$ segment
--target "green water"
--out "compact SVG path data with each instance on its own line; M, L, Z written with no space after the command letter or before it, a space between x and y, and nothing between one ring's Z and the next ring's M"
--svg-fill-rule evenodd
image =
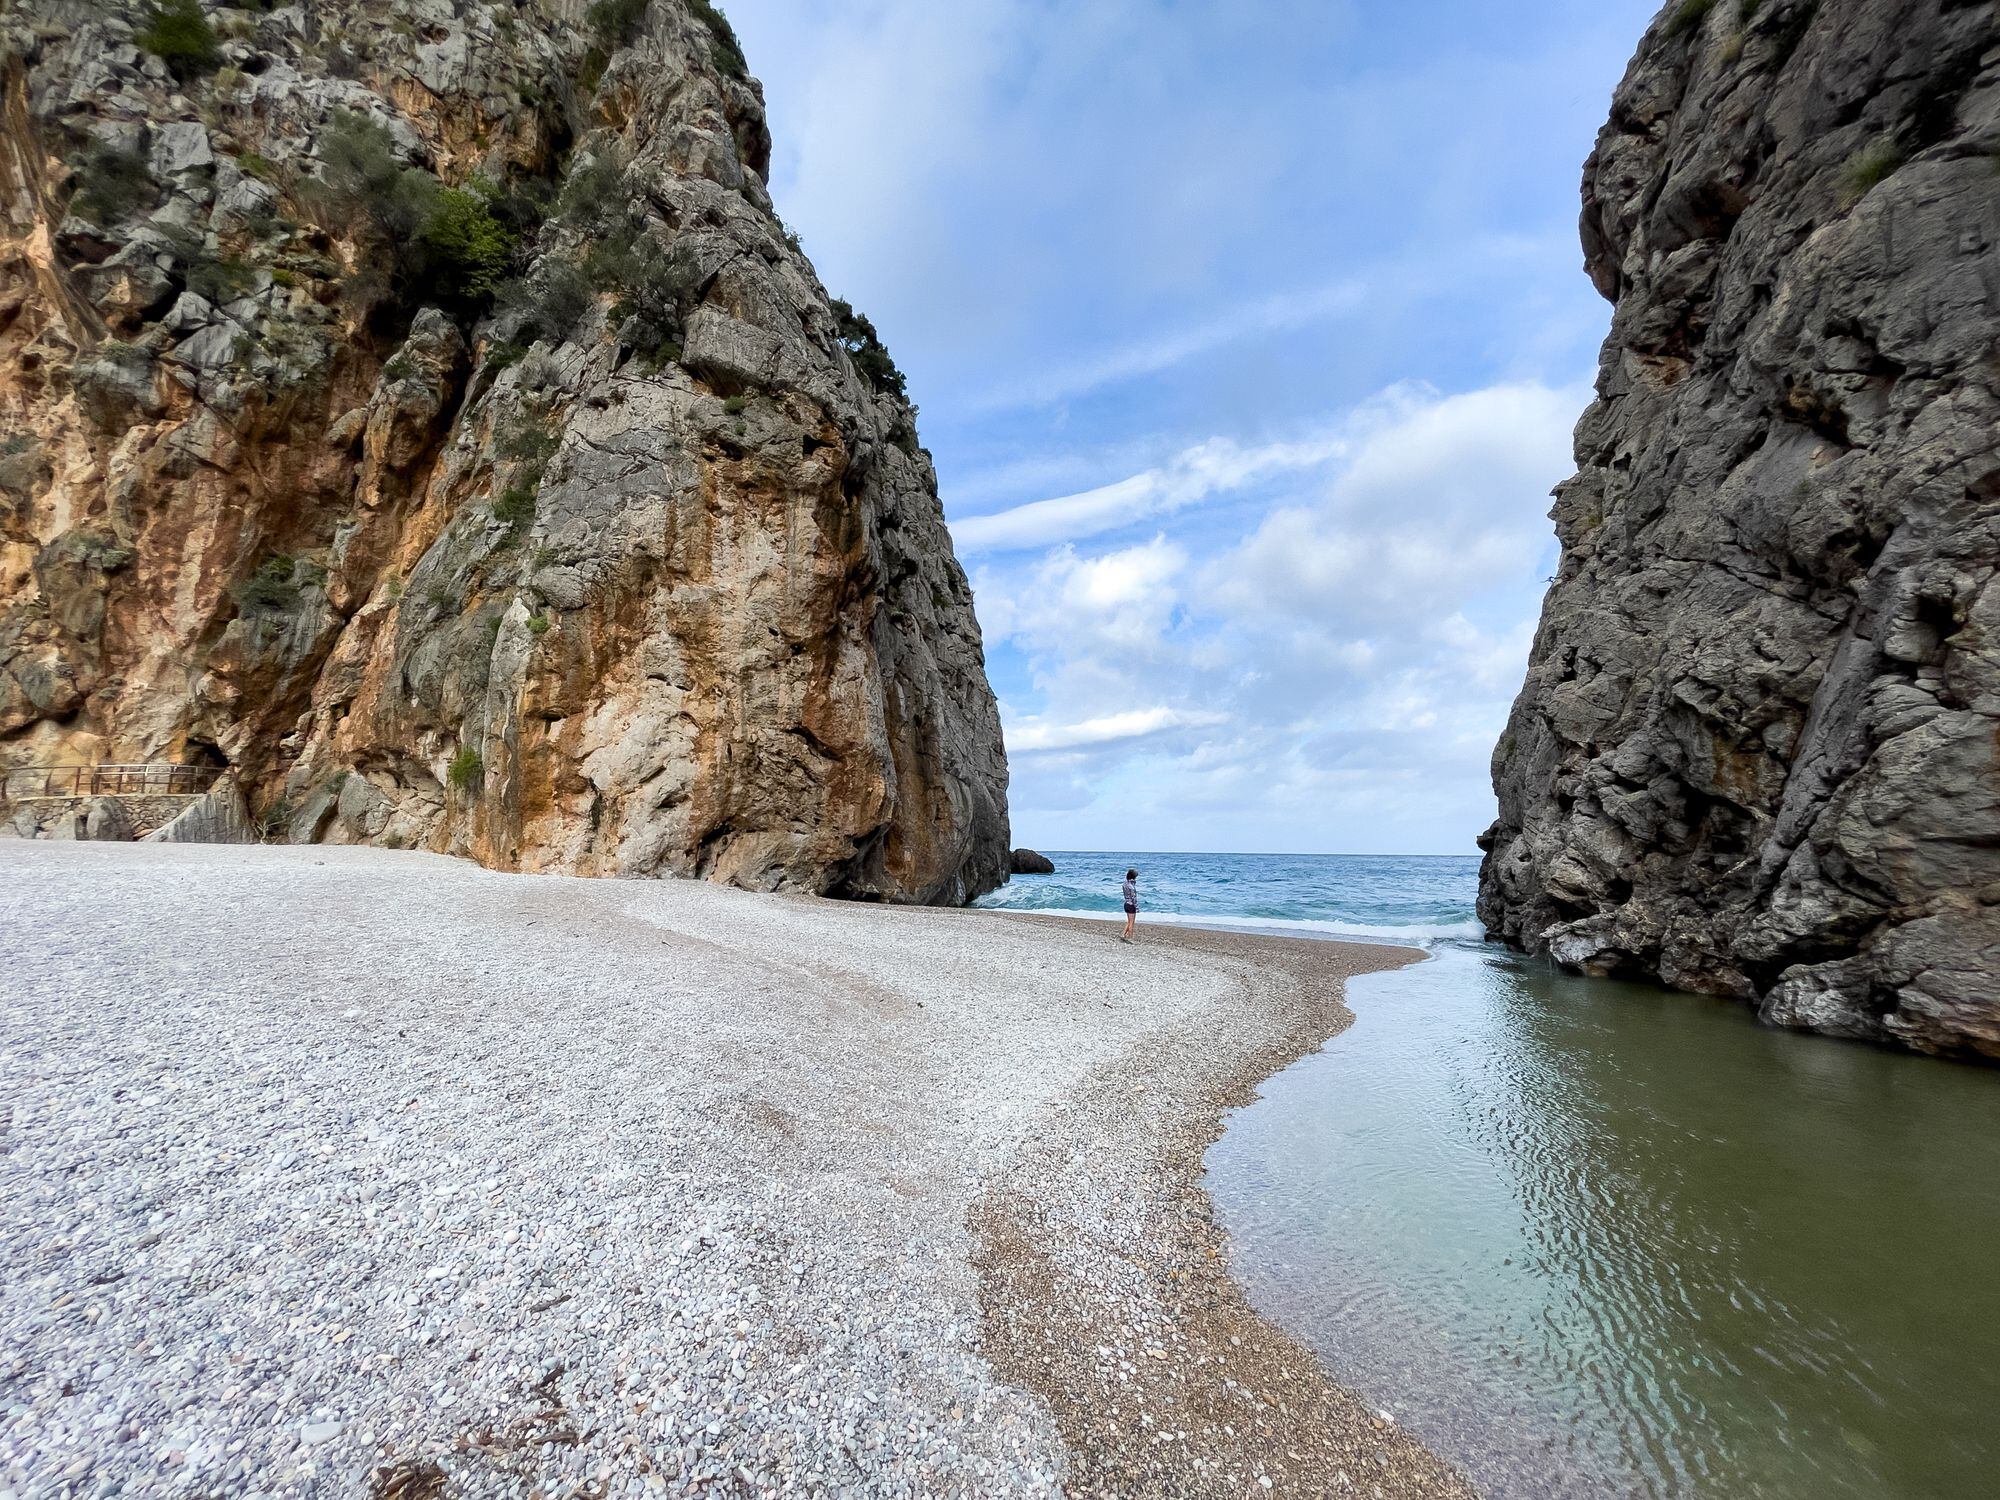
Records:
M1266 1085L1263 1100L1234 1116L1209 1158L1210 1188L1235 1241L1233 1266L1259 1308L1312 1345L1341 1379L1466 1468L1491 1496L1771 1497L1775 1500L1949 1500L2000 1495L2000 1073L1759 1028L1740 1006L1556 974L1485 951L1451 946L1428 963L1352 985L1353 1027Z

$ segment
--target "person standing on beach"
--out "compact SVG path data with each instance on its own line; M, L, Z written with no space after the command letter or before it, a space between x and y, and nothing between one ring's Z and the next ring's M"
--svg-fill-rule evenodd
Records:
M1138 908L1138 873L1136 869L1128 869L1122 888L1125 922L1120 941L1133 942Z

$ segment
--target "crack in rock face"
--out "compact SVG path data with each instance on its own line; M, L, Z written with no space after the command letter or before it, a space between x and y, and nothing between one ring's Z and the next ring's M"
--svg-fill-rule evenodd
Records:
M2000 12L1938 0L1725 1L1667 6L1638 49L1585 170L1581 232L1590 276L1615 307L1592 404L1576 429L1577 474L1558 488L1552 514L1563 549L1521 692L1493 761L1500 817L1483 838L1480 914L1492 936L1585 973L1631 975L1752 1002L1766 1021L1942 1054L2000 1058L2000 299Z
M978 626L900 374L866 319L827 293L770 202L764 101L720 12L680 0L592 7L382 7L353 0L261 11L44 1L0 15L6 51L0 151L0 765L181 761L229 767L265 829L289 840L431 848L506 869L694 877L876 900L961 903L1005 881L1009 863L1006 762Z

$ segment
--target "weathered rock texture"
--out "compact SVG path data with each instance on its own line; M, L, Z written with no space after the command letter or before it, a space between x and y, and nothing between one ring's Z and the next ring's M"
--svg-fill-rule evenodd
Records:
M167 759L229 764L262 820L295 839L427 846L507 868L683 875L893 900L962 901L1006 878L1004 753L975 618L899 375L864 320L828 297L765 193L770 135L728 24L699 0L348 1L252 10L168 6L167 33L135 4L34 0L7 8L0 192L0 765Z
M2000 1057L2000 176L2000 25L1995 6L1932 0L1722 0L1664 10L1629 68L1585 172L1582 232L1590 276L1615 306L1594 402L1577 429L1578 474L1559 488L1553 515L1563 549L1523 689L1493 763L1501 815L1484 842L1480 913L1492 934L1585 972L1652 975L1680 988L1746 998L1770 1021L1941 1052Z
M232 778L224 776L207 792L187 803L173 818L141 838L145 843L255 844L261 842L261 830L251 816L240 790Z

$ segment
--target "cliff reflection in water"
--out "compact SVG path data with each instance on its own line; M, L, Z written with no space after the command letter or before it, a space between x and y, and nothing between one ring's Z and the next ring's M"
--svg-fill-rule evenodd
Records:
M1860 1497L1989 1495L2000 1446L1989 1418L2000 1402L2000 1074L1755 1027L1740 1006L1574 977L1456 946L1421 966L1357 983L1354 1027L1265 1086L1263 1101L1236 1115L1210 1157L1210 1187L1236 1242L1235 1267L1259 1306L1313 1345L1341 1378L1463 1463L1493 1495Z

